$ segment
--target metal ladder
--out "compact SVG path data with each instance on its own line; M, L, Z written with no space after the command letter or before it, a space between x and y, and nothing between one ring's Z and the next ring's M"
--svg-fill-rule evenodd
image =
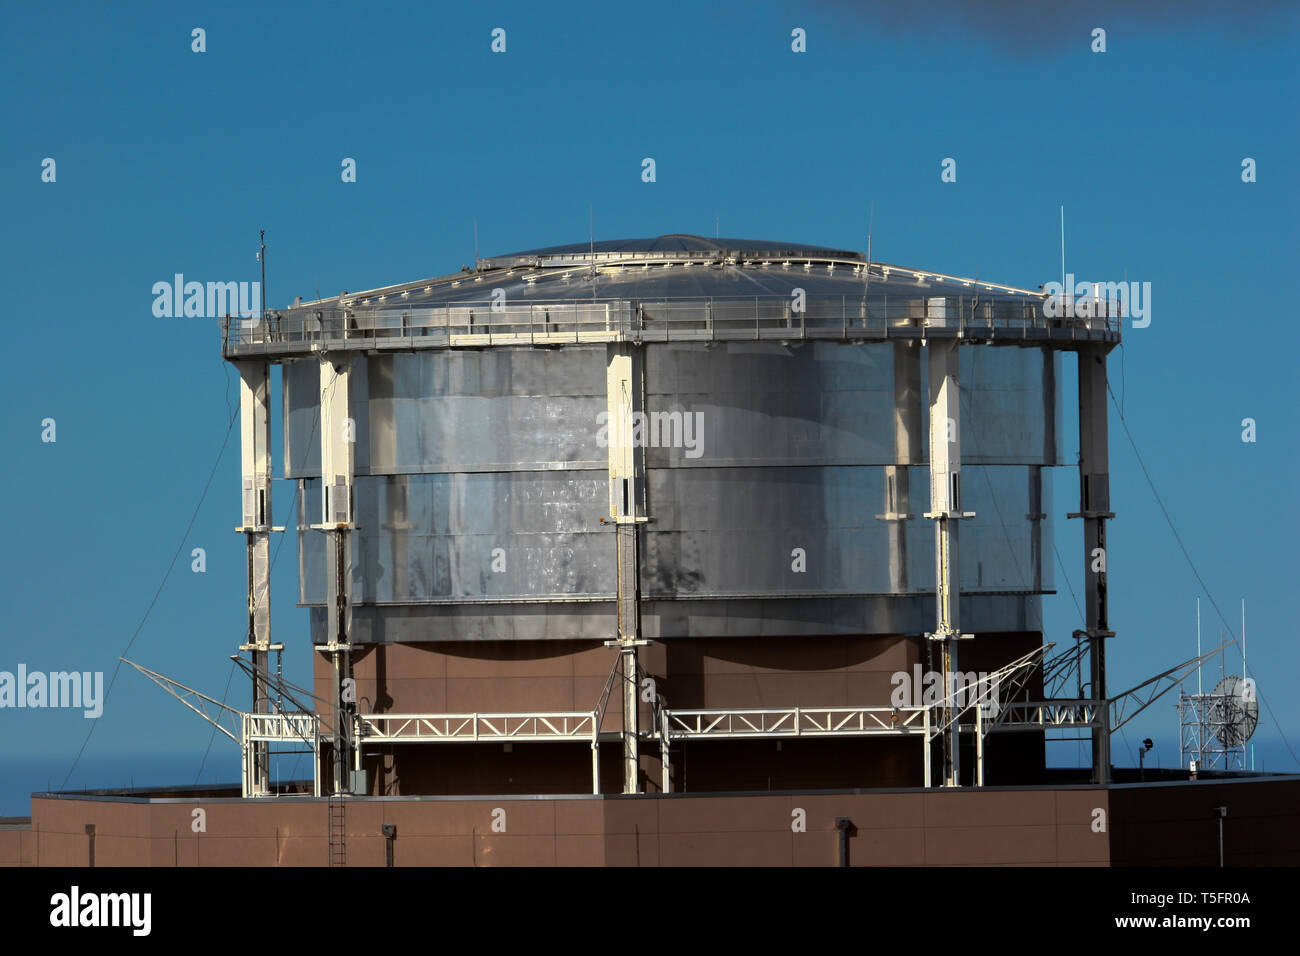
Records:
M329 821L329 863L331 867L340 866L346 866L346 796L339 794L328 797Z

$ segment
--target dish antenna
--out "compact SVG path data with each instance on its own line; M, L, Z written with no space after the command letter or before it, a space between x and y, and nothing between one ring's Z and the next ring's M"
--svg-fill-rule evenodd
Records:
M1230 748L1242 747L1255 731L1258 721L1258 701L1254 679L1228 675L1221 679L1212 692L1213 701L1210 707L1210 716L1214 735L1221 743Z

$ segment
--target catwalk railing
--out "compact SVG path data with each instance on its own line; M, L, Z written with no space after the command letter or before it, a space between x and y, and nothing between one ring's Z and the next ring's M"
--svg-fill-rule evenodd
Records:
M592 712L558 712L554 713L504 713L357 715L358 737L361 743L498 742L537 742L571 740L594 741L596 734L596 714Z
M227 317L221 320L223 354L227 357L288 354L328 349L399 350L506 345L551 345L627 341L633 342L836 339L853 340L935 336L999 340L1024 339L1118 341L1125 310L1120 302L1091 299L1054 303L1017 296L867 296L808 297L800 308L791 297L772 296L675 300L578 300L500 305L479 301L403 309L390 306L268 312L265 318Z
M686 710L668 710L664 712L668 740L713 739L747 737L795 737L893 735L912 733L928 733L928 707L896 708L885 706L867 707L789 708Z

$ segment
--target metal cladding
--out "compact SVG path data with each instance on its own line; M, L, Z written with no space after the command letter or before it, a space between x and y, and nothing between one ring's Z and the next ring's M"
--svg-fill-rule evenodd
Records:
M1059 352L1079 341L1117 340L1114 318L1047 320L1041 293L867 262L858 253L778 243L671 236L556 247L483 260L459 274L296 306L256 323L227 321L225 354L284 362L284 477L300 480L300 602L312 606L316 639L324 635L324 536L306 529L320 513L318 352L349 351L349 398L355 425L353 636L357 642L609 637L616 585L607 442L607 347L631 341L643 352L642 394L627 407L643 409L644 489L640 587L645 637L917 633L933 624L935 573L928 493L926 337L951 336L1004 347L959 348L964 507L971 512L959 543L963 626L972 631L1039 630L1039 595L1052 590L1049 504L1041 468L1060 464Z

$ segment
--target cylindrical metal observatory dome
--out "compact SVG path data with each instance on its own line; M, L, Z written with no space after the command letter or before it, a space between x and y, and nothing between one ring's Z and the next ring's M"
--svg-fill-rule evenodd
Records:
M353 634L355 642L608 637L617 583L610 526L604 524L609 487L607 357L612 341L634 342L644 353L639 395L621 404L643 415L644 480L634 491L646 516L639 584L646 637L922 633L934 620L933 524L928 519L926 336L951 336L1002 347L960 348L963 507L975 513L959 540L963 625L975 631L1038 630L1040 594L1052 588L1044 467L1060 464L1057 337L1098 334L1043 315L1043 294L866 261L860 253L811 246L678 235L555 247L482 260L458 274L295 306L264 323L231 322L225 351L230 358L275 355L284 363L284 475L302 481L299 528L306 529L321 515L319 350L352 351L348 401L355 427ZM300 602L320 608L326 601L324 537L302 530ZM324 610L314 615L314 639L324 640Z
M867 261L854 251L681 235L550 248L481 260L453 275L302 304L264 316L223 322L223 353L240 368L244 504L254 668L266 669L269 650L270 363L283 365L283 475L299 483L300 602L310 608L318 697L329 702L330 785L338 793L575 792L584 786L581 756L554 743L587 742L592 792L603 791L600 750L620 742L623 792L680 788L931 784L960 785L962 750L975 748L974 783L984 781L983 730L963 722L956 689L1042 650L1041 594L1052 590L1046 468L1060 463L1059 353L1079 353L1081 508L1090 561L1103 552L1109 498L1105 446L1105 356L1120 334L1109 302L1059 310L1041 293ZM1104 694L1105 569L1086 580L1087 636L1097 664L1092 685ZM1042 766L1041 732L997 744L992 767L1001 775ZM810 736L788 762L765 757L760 737ZM937 676L952 689L941 705L894 692ZM481 735L542 746L547 754L483 750ZM265 790L264 755L253 751L250 793ZM655 736L660 767L645 767L639 747ZM1105 728L1093 721L1094 748L1105 767ZM942 739L942 766L932 767L931 743Z

